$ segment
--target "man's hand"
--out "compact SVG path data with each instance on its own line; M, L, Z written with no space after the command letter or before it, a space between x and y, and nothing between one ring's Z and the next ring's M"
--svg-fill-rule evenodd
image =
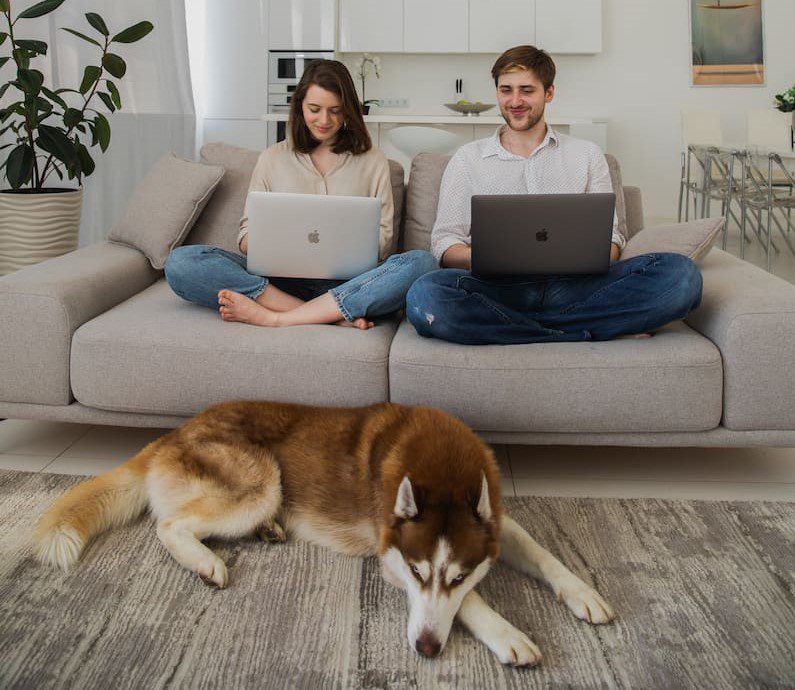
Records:
M248 233L246 233L241 239L239 246L240 250L241 251L243 255L247 255L248 239Z
M611 243L610 264L616 262L620 257L620 249L618 245L614 243Z
M455 268L471 270L471 247L464 244L455 244L448 248L444 253L441 260L441 268Z

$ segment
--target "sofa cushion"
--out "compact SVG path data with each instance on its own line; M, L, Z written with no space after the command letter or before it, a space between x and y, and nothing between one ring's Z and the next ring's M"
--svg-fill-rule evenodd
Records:
M679 321L669 325L650 338L622 338L615 341L518 345L466 346L420 337L409 323L403 321L391 346L389 372L391 401L442 407L479 431L528 432L644 432L701 431L715 428L720 423L722 402L722 366L720 351L708 340Z
M260 152L223 143L208 143L201 148L201 163L221 166L227 171L214 195L195 224L194 228L185 241L185 244L208 244L218 246L229 251L238 252L237 237L251 178ZM393 245L390 253L394 252L397 245L403 215L404 199L404 173L402 165L389 159L394 205Z
M652 227L642 230L632 237L622 251L621 256L622 260L649 253L670 252L684 255L695 261L699 261L705 257L712 247L725 222L724 217L717 217Z
M122 214L108 235L108 240L134 247L144 253L154 268L162 269L171 250L182 243L224 175L224 169L219 166L206 166L179 158L170 152L159 159L136 188Z
M325 325L270 329L222 321L215 311L188 303L176 296L162 279L149 288L79 328L74 335L71 354L71 382L75 398L84 405L107 410L156 414L191 415L214 403L230 399L263 399L311 404L351 406L387 401L387 369L389 348L397 323L387 319L368 331Z
M406 193L405 226L401 245L404 250L422 249L429 250L431 233L436 217L441 180L448 163L452 156L432 153L419 153L413 159ZM624 238L628 236L625 201L619 164L613 156L606 154L613 188L616 194L616 212L618 220L618 229Z

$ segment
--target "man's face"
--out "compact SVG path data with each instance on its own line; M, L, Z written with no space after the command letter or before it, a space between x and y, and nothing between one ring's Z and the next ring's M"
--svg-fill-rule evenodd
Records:
M554 84L545 91L543 84L532 71L526 70L504 73L498 77L497 98L501 113L509 128L516 131L526 131L532 129L543 117L546 103L551 102L554 94Z

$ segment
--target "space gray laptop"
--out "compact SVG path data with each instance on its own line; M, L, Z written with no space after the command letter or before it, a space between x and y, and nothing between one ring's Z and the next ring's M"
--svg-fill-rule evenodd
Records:
M589 193L583 194L476 195L471 197L471 224L472 274L479 277L506 278L534 275L572 275L605 273L609 267L615 204L615 193Z
M325 195L261 192L249 192L247 200L248 232L247 269L250 273L272 277L290 277L324 279L349 279L375 267L378 260L381 212L381 202L379 198Z

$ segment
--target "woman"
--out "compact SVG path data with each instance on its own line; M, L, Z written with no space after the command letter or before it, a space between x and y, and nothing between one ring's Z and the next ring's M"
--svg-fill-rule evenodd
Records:
M376 268L350 280L272 279L248 273L244 256L206 245L183 246L173 250L166 263L165 276L174 292L185 299L218 310L225 321L236 321L262 326L339 323L365 329L373 326L371 319L402 309L409 286L422 275L438 267L430 252L412 251L387 257L393 234L393 202L388 162L383 152L373 147L362 116L353 81L346 67L338 61L318 60L306 69L294 93L290 110L287 140L270 147L261 154L251 179L250 191L262 191L378 197L381 201L380 258L383 262ZM247 216L244 211L238 242L241 253L246 255L248 244Z

